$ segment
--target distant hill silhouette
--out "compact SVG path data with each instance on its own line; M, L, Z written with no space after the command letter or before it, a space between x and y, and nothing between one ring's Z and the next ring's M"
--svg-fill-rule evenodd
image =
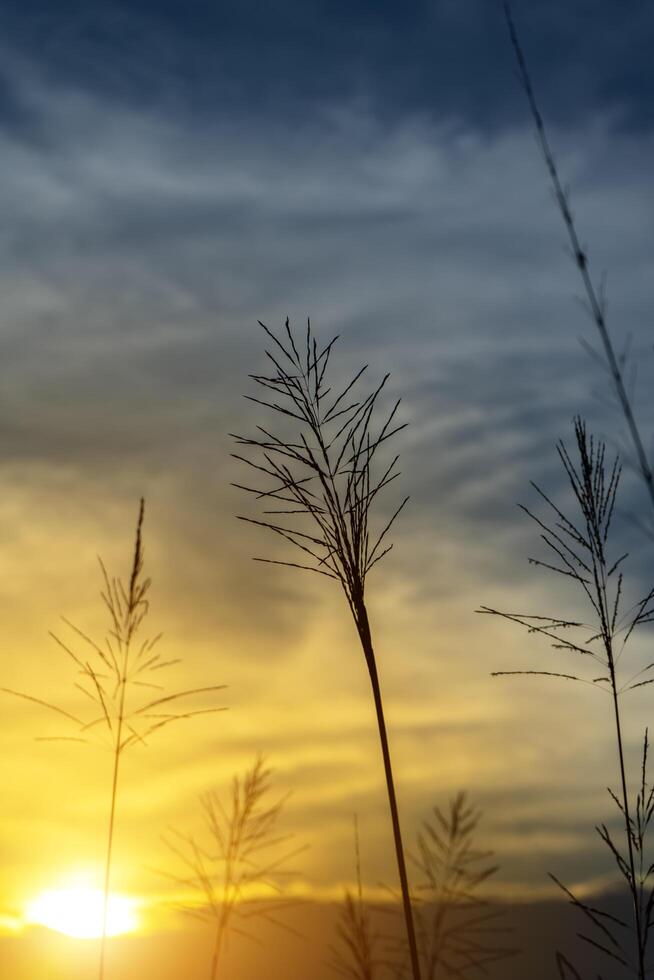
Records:
M563 901L504 904L505 924L514 928L511 943L521 948L521 953L513 959L489 967L487 977L491 980L558 980L554 952L559 947L574 961L582 975L594 979L600 967L603 980L623 980L624 974L607 968L607 961L574 936L584 925L580 914ZM260 930L262 946L234 937L224 961L224 980L331 980L336 976L327 965L328 947L333 938L337 906L324 903L308 903L287 915L287 919L305 937L301 940L264 926ZM204 930L191 924L183 930L110 940L109 960L112 973L124 980L194 980L205 976L210 938ZM16 980L85 980L93 973L97 959L97 943L73 940L39 929L18 936L0 936L0 977ZM629 904L614 896L603 898L603 908L628 919ZM378 917L379 926L401 928L402 918L400 914Z

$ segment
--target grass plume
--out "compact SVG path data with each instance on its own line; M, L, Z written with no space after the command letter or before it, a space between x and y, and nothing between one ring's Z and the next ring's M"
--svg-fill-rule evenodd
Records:
M654 683L654 662L623 679L618 669L626 645L636 629L654 621L654 588L633 606L623 611L623 563L628 555L610 555L610 535L621 471L618 459L607 461L605 444L590 437L582 420L575 419L576 460L570 455L563 442L558 443L558 453L578 510L573 517L563 512L543 490L533 484L547 511L542 518L526 508L521 508L537 525L546 550L546 559L530 558L532 564L566 578L582 597L591 621L508 613L482 606L481 612L500 616L548 639L554 649L566 655L579 669L522 670L494 672L494 676L522 674L551 677L588 685L607 696L614 729L620 791L611 794L620 811L624 832L623 854L604 826L599 834L615 859L630 893L633 915L631 938L617 938L603 919L600 924L612 941L607 945L582 936L613 960L631 966L640 980L645 978L651 907L642 908L642 870L639 878L638 860L651 814L651 796L645 794L647 741L642 770L642 785L634 816L628 795L621 704L624 694ZM583 903L575 901L580 908L588 910Z
M486 973L491 965L509 958L517 952L514 948L498 943L498 936L508 931L498 923L503 912L493 908L480 892L480 887L498 871L491 852L478 849L475 840L481 813L470 804L464 792L459 792L450 801L446 812L436 805L416 836L416 851L411 858L418 874L413 896L423 980L440 980L445 977L463 980ZM395 959L396 975L400 978L405 977L404 962ZM403 955L407 950L401 942L399 949Z
M3 692L31 701L64 718L73 726L73 734L47 736L43 741L69 741L97 744L112 755L112 770L103 882L103 917L98 976L101 980L105 977L108 902L110 890L121 761L126 751L137 745L147 746L154 733L173 723L225 709L217 707L196 709L184 707L186 698L225 689L223 684L168 693L161 682L162 672L179 663L178 659L166 659L157 649L162 634L143 637L143 626L149 611L149 594L151 581L144 573L143 528L145 505L141 498L127 586L120 578L110 576L103 562L99 559L102 578L101 599L108 615L108 629L103 641L97 642L72 623L64 620L73 637L72 642L66 642L52 632L52 638L74 666L76 673L75 689L82 695L91 713L77 716L41 698L4 688Z
M418 917L424 980L436 980L440 976L463 978L486 971L487 966L513 955L514 949L496 944L495 938L503 929L496 923L502 912L491 909L479 894L479 887L498 870L492 862L492 852L477 850L474 840L481 814L468 803L465 793L460 792L451 801L446 813L436 806L417 837L417 855L415 861L420 877L416 890L419 895Z
M255 475L254 485L237 485L264 505L264 519L240 518L273 532L300 552L301 561L258 559L303 569L334 580L342 588L355 624L370 677L378 725L412 969L413 980L420 980L420 968L384 709L365 594L368 573L390 551L389 532L408 499L404 498L374 534L368 519L379 496L398 476L398 455L380 464L380 449L406 425L396 422L399 400L378 419L379 406L388 376L366 393L359 393L359 383L367 367L360 368L345 385L334 391L327 372L336 338L319 347L308 321L305 340L297 341L287 318L281 338L261 324L272 346L265 352L271 373L251 375L262 397L246 396L286 424L286 432L272 431L270 425L258 426L256 436L234 436L247 455L235 454Z
M202 903L182 906L184 912L212 925L214 935L209 977L215 980L230 932L252 939L248 924L258 919L292 932L277 914L295 903L281 899L283 878L289 875L288 862L300 850L289 851L284 848L290 838L278 835L278 824L287 796L270 802L272 770L266 767L264 757L258 756L251 767L241 776L234 776L229 799L224 802L216 790L209 791L201 799L207 841L199 842L191 835L174 830L166 840L167 846L185 868L185 874L166 875L185 889L192 889L201 895ZM248 895L254 889L267 891L269 898Z

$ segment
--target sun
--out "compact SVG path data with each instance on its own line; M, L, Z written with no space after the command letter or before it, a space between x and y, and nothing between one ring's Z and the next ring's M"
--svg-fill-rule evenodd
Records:
M93 939L102 936L103 916L103 893L99 889L84 887L69 887L44 891L28 904L26 911L26 919L31 924L41 925L71 937L82 939ZM135 931L138 926L137 905L135 900L122 895L110 894L107 909L107 936L114 936Z

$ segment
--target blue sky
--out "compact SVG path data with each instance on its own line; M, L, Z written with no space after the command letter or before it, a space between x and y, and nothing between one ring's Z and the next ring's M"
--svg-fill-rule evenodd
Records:
M517 119L523 110L513 81L499 2L491 0L446 0L400 5L389 2L294 2L268 3L238 0L181 4L175 2L85 3L65 1L56 5L46 3L6 4L4 37L8 47L37 62L49 79L72 82L132 104L174 103L180 114L251 117L260 115L297 113L300 118L325 101L366 100L382 119L419 111L436 117L453 116L483 131L493 131ZM649 60L653 30L651 11L645 2L611 3L526 0L515 5L549 117L581 121L589 111L615 106L629 126L647 130L652 120ZM3 93L8 111L21 109L13 104L10 78Z

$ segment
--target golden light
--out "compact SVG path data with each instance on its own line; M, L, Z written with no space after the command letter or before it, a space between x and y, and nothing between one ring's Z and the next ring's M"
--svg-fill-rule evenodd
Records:
M86 939L98 938L102 935L103 919L103 893L99 889L80 887L49 890L42 893L29 903L26 910L26 918L29 923L40 925L75 938ZM107 909L107 936L114 936L134 931L139 926L135 900L116 894L110 894Z

